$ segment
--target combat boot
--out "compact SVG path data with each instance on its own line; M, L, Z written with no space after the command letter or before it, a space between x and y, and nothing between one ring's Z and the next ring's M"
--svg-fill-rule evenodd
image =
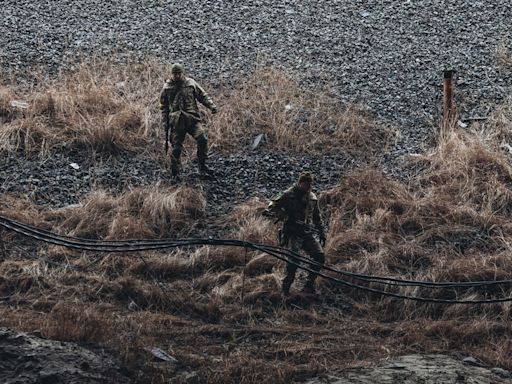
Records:
M209 168L204 162L200 162L199 165L199 172L201 176L213 176L214 174L214 173L213 169Z
M179 166L172 164L171 167L171 179L176 182L180 182L181 180L181 178L179 174Z

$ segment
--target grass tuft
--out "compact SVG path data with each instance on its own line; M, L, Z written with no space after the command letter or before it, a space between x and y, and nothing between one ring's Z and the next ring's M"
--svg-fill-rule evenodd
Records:
M221 150L231 151L251 144L257 135L263 134L265 138L265 146L270 149L280 151L296 151L310 153L337 151L342 148L349 152L358 154L371 153L381 150L396 134L390 127L378 125L358 107L354 105L344 105L331 96L327 89L308 91L301 88L297 82L284 71L261 66L257 66L247 78L238 79L232 89L220 91L219 99L222 106L220 113L210 120L210 130L213 143Z

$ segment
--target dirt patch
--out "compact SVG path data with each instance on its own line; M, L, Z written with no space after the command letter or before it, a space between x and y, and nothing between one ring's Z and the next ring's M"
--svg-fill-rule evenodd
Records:
M91 351L74 343L53 341L22 333L15 332L4 328L0 328L0 382L6 384L50 383L55 384L64 383L69 384L78 383L82 384L105 383L132 383L129 379L122 374L115 360L112 356L101 350Z
M403 356L374 368L358 368L345 370L338 375L325 378L308 381L307 384L329 383L334 384L412 384L423 383L428 384L451 383L492 384L505 383L512 383L512 375L508 371L497 368L489 368L472 365L479 363L471 358L460 360L444 355L437 354L421 355L420 354Z

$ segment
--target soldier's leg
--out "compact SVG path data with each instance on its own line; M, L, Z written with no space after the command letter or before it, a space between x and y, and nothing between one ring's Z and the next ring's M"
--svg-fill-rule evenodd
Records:
M186 131L183 126L177 126L174 130L172 134L172 139L173 145L171 155L171 170L173 177L177 177L179 175L180 167L180 157L182 152L184 140L186 135Z
M208 138L206 133L203 129L202 125L199 123L195 123L190 132L190 134L195 138L197 145L197 155L199 170L202 173L210 173L213 171L206 166Z
M316 272L320 271L325 262L325 255L320 244L312 234L310 234L305 238L303 242L302 247L307 254L318 264L316 265L310 265L310 269L314 272L309 273L304 289L306 291L314 291L314 284L317 277Z
M288 295L292 284L295 278L296 273L297 269L297 266L287 262L286 267L286 273L284 278L282 282L282 291L284 295ZM298 252L300 247L299 241L295 237L291 237L288 241L288 248L294 252Z

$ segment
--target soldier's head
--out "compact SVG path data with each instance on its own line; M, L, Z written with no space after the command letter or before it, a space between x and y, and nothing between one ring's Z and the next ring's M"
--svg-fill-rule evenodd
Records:
M302 173L301 173L298 179L298 185L303 191L308 192L310 191L314 180L314 177L312 173L308 172L304 172Z
M180 81L184 79L184 72L182 64L176 63L172 65L171 70L172 79L176 81Z

